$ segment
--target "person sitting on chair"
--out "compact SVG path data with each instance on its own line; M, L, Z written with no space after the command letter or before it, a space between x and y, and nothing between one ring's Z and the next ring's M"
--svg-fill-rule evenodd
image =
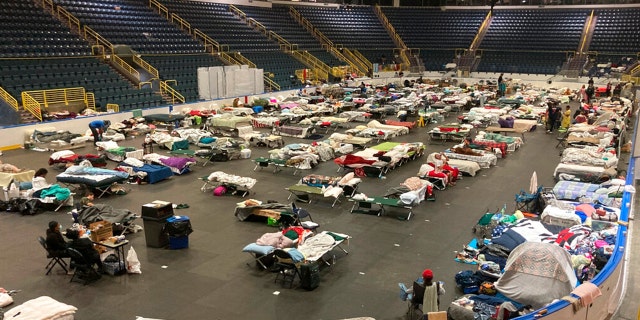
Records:
M433 273L431 269L427 269L423 271L422 275L424 291L422 302L422 308L423 314L427 314L430 312L439 312L439 296L445 294L445 291L442 282L433 281Z
M64 239L60 231L61 225L56 221L50 221L48 225L48 229L46 231L46 239L47 249L52 256L61 257L69 257L67 251L68 244Z
M66 233L66 237L71 240L69 247L74 249L81 253L84 258L87 262L91 264L95 264L98 266L98 270L102 270L102 262L100 258L100 255L89 238L79 236L79 231L75 229L67 229Z

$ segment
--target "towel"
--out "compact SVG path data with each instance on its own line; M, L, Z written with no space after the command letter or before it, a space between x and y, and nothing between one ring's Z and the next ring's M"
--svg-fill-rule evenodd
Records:
M594 284L590 282L585 282L573 290L572 293L580 297L583 307L587 307L598 297L602 295L601 290Z

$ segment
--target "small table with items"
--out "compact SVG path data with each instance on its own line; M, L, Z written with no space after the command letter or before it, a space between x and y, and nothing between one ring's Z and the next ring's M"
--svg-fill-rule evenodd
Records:
M115 255L118 259L117 268L113 270L112 274L119 274L127 272L127 265L125 252L124 250L126 245L129 244L129 240L125 240L115 243L108 240L104 240L95 242L92 243L102 246L108 249L114 250ZM105 263L103 263L103 267L107 267ZM104 270L111 274L108 270Z

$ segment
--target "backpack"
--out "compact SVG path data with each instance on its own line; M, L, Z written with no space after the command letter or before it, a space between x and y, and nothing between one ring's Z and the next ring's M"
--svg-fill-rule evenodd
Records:
M473 271L469 270L459 271L455 276L455 281L457 286L466 294L472 293L476 293L479 291L479 287L480 281Z

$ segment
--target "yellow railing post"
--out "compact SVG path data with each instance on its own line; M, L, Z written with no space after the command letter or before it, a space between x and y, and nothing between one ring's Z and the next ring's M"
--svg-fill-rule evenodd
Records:
M164 5L160 3L156 0L150 0L150 7L153 8L157 8L159 14L164 14L167 20L170 16L169 15L168 9Z
M588 19L588 21L583 38L581 42L580 49L580 53L584 52L584 50L588 36L591 24L593 20L594 14L594 10L592 10L590 15Z
M138 81L140 81L140 73L125 61L115 54L111 54L111 58L112 62L119 66L132 77L134 78Z
M4 89L5 88L0 87L0 98L1 98L14 109L14 110L19 111L19 105L17 100L8 92Z
M27 93L29 92L22 92L21 97L22 95L23 108L28 111L36 118L40 121L42 121L43 120L41 107L39 102L35 100L32 96Z
M138 64L139 65L151 74L156 78L159 78L159 72L157 69L137 55L134 55L133 58L134 63Z

